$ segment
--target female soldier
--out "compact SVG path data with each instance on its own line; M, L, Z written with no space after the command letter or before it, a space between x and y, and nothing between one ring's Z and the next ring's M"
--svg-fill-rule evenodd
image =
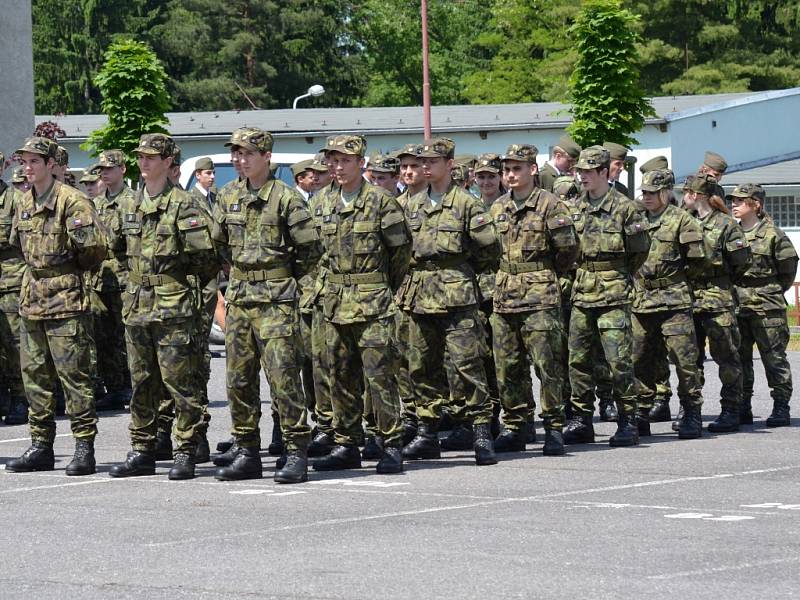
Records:
M500 157L496 154L489 153L480 155L474 170L475 179L480 192L480 196L488 211L494 201L506 192L501 180L501 164Z
M751 404L754 379L752 352L754 342L758 347L773 401L773 410L766 422L767 427L789 426L790 422L789 402L792 392L791 370L786 355L789 334L784 293L789 289L794 281L797 269L798 257L794 247L783 231L775 225L764 210L765 192L761 186L747 183L737 186L731 195L734 216L739 219L752 253L752 264L735 287L739 302L737 319L741 336L740 353L743 375L743 393L740 408L740 424L751 424L753 420Z
M688 179L684 191L684 207L698 218L703 228L708 264L701 277L692 281L694 296L694 323L699 347L698 366L702 383L703 379L703 351L707 337L711 355L718 366L721 389L721 412L718 418L707 426L710 433L730 432L739 430L739 407L742 391L742 369L738 349L740 338L734 315L733 283L737 282L750 265L750 250L742 229L731 216L721 197L715 195L717 180L711 175L699 174Z

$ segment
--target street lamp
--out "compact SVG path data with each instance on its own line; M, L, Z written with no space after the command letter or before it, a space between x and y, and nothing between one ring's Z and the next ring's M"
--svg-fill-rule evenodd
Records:
M322 85L316 84L309 87L307 93L299 96L294 99L293 104L293 109L297 109L297 104L299 100L312 96L317 97L322 95L326 92Z

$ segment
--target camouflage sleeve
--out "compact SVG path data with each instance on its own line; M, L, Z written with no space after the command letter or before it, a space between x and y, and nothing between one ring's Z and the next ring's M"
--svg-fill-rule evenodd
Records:
M774 255L778 277L780 283L784 292L789 290L794 282L797 272L798 256L794 247L786 234L782 231L776 228L776 237L774 249Z
M211 228L210 235L220 260L225 264L229 265L232 264L232 255L228 241L226 217L226 205L221 197L214 205L211 218Z
M203 287L219 273L220 265L211 237L211 220L197 203L190 195L186 194L182 199L177 218L177 227L185 262L186 273L196 275Z
M82 269L89 270L96 268L106 258L108 245L107 238L107 229L102 223L92 203L86 198L79 195L68 200L65 215L65 223L68 237L75 252L78 264Z
M300 280L301 289L305 289L312 285L317 273L318 265L322 252L319 234L310 213L297 192L290 191L284 212L288 231L288 236L293 242L295 259L294 272L296 279Z
M486 211L482 203L475 198L467 207L468 227L468 233L471 244L470 261L477 274L496 271L498 262L502 252L500 241L496 232L491 214Z
M625 224L625 239L630 271L634 273L643 265L647 258L650 248L650 240L643 214L636 210L635 206L632 202L628 202L627 213Z
M682 215L679 233L679 243L681 247L681 252L689 262L704 262L707 258L704 244L704 240L701 226L697 220L689 214Z
M735 282L739 281L746 271L750 268L752 261L752 255L750 247L742 229L737 223L732 221L728 226L724 235L722 251L725 263L727 267L732 281Z
M402 209L397 200L387 194L382 201L381 212L381 233L389 258L389 279L392 290L396 292L399 288L409 268L411 253L411 234Z
M579 247L578 238L570 214L570 210L564 202L553 198L552 208L548 211L546 223L552 246L555 250L555 257L556 269L559 274L567 271L577 258Z

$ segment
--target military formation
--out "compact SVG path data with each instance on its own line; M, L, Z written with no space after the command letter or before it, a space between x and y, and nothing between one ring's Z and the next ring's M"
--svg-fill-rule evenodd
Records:
M209 332L215 319L225 331L227 392L233 437L217 444L215 477L222 481L263 478L260 381L262 371L270 387L273 428L267 450L278 458L273 478L278 483L306 482L309 471L355 470L371 459L378 474L402 473L405 460L438 460L444 451L473 451L476 466L495 465L498 453L524 452L537 438L532 374L538 381L538 415L544 428L543 456L564 455L566 445L594 443L593 413L618 425L610 446L634 446L650 434L650 423L672 420L670 362L676 370L680 407L672 426L681 440L701 437L705 353L717 364L721 386L719 415L707 430L727 434L752 421L753 347L757 345L774 402L767 427L789 426L792 377L786 354L789 336L784 295L795 280L798 256L790 241L765 212L765 190L757 184L738 185L727 198L719 182L728 166L722 156L709 151L697 173L683 182L681 203L675 198L675 178L664 156L642 164L641 196L634 200L619 180L629 149L613 142L582 149L566 135L558 141L541 171L533 144L511 144L503 154L455 155L455 142L444 137L368 156L366 139L358 135L332 135L314 158L292 165L294 188L274 176L272 134L251 126L235 130L227 143L237 177L217 189L213 162L205 157L194 164L195 186L187 192L179 184L180 148L168 134L144 134L134 152L142 179L134 192L126 183L126 156L119 150L105 150L79 180L85 193L66 183L68 153L48 138L30 137L16 153L21 165L0 188L0 349L3 359L0 411L7 425L30 424L31 447L5 466L10 473L53 470L57 414L68 414L76 448L67 475L94 474L98 411L130 408L130 452L109 470L112 477L154 475L157 461L172 460L169 479L193 479L196 465L212 461L208 439Z

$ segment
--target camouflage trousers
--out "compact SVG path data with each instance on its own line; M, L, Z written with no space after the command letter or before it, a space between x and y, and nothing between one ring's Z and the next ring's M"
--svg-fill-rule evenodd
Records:
M343 445L355 445L359 442L364 404L363 397L365 386L368 386L376 432L382 437L386 446L400 446L402 436L401 411L395 376L397 359L396 350L393 345L395 324L394 316L349 324L326 323L328 361L331 368L331 395L334 412L335 443Z
M0 372L2 376L2 383L9 391L11 397L21 398L25 397L20 364L20 335L21 317L19 313L19 289L7 292L0 293Z
M333 423L334 415L331 397L331 373L328 359L326 339L327 328L321 305L314 304L312 312L311 335L312 369L313 373L314 399L315 403L313 413L317 428L330 436L334 435Z
M694 322L697 339L698 355L697 364L701 380L701 387L705 381L704 374L705 340L708 339L710 353L718 368L718 374L721 384L720 402L722 406L738 411L742 393L742 368L739 354L740 336L733 311L694 313Z
M562 318L558 307L522 313L493 313L492 318L494 359L496 367L500 398L504 412L504 423L507 429L520 432L530 418L530 400L531 392L529 363L533 364L540 383L540 394L541 416L547 429L562 429L564 420L564 408L562 394L564 376L562 355L563 349L563 335Z
M594 346L594 374L595 388L594 392L598 400L602 402L613 402L613 383L610 370L602 350L602 345ZM571 311L571 307L562 311L563 318L562 337L562 372L564 376L562 390L563 406L567 409L571 396L571 387L568 376L569 370L569 328Z
M409 351L409 324L410 316L406 311L398 310L395 316L395 336L394 341L398 356L398 364L395 377L399 396L401 402L403 420L416 423L416 411L412 383L409 376L408 363Z
M466 399L467 420L475 424L489 424L492 418L492 408L488 392L487 380L484 365L484 358L486 346L484 330L478 308L439 314L410 314L409 327L409 375L412 382L418 420L437 425L442 413L442 408L452 392L463 394ZM446 354L452 366L458 389L450 390L443 366Z
M667 356L675 366L678 383L678 395L682 406L702 406L702 382L697 363L698 350L693 318L690 309L675 311L662 311L650 313L633 313L634 363L634 370L639 390L639 407L648 410L653 407L656 394L656 375L658 371L653 367L661 361L665 361Z
M60 319L33 320L22 318L20 326L20 359L22 379L29 406L29 421L32 440L53 444L56 433L55 412L56 403L54 393L59 382L64 392L72 432L75 439L93 441L97 432L97 419L94 403L92 378L93 368L90 349L93 343L91 335L91 314L82 314Z
M197 392L198 358L194 336L196 331L190 320L178 319L170 321L149 324L145 326L126 326L126 344L132 383L130 436L134 450L149 452L155 451L160 406L166 393L174 407L175 415L172 434L176 442L174 452L193 454L197 444L197 433L203 419L202 408Z
M302 386L307 410L312 416L314 413L315 402L314 393L313 362L312 339L312 327L313 315L310 313L300 313L300 333L302 344L302 357L301 374Z
M637 407L632 358L632 335L630 309L629 305L607 307L583 307L573 306L570 321L568 348L569 352L569 379L572 390L571 401L575 415L590 416L594 413L595 369L597 347L601 348L605 359L608 364L612 380L612 396L621 414L633 414Z
M125 328L122 318L122 300L120 291L110 292L98 292L97 295L102 303L105 310L98 309L93 311L95 340L97 351L97 369L99 377L109 392L131 387L130 374L128 368L125 340Z
M261 443L259 422L262 414L259 392L259 372L263 369L268 383L274 409L280 419L281 430L287 450L305 449L310 441L310 432L300 374L302 352L299 328L299 312L295 303L274 303L240 306L229 303L226 308L226 329L225 333L226 351L227 390L232 422L232 433L240 447L260 448Z
M789 337L789 331L786 313L782 311L770 311L760 314L749 311L741 311L737 318L741 341L739 348L743 376L742 397L744 404L749 404L753 394L754 379L753 358L753 345L757 345L773 401L790 402L793 389L791 369L786 354Z

